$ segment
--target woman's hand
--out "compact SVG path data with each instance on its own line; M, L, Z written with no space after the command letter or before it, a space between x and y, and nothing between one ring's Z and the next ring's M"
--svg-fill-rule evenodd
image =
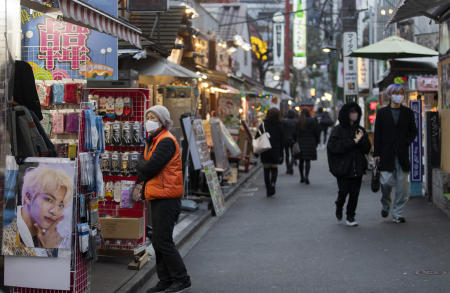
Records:
M364 132L360 129L359 128L355 135L354 141L356 144L359 143L359 142L362 138L364 136Z
M57 220L47 229L41 228L36 222L34 225L38 232L37 237L40 243L42 248L58 248L62 240L62 239L61 235L57 232L56 228L58 224L62 221L64 217L61 217Z

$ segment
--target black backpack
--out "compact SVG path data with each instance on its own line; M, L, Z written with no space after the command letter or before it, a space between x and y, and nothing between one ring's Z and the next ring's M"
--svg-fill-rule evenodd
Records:
M29 157L56 157L56 149L46 134L39 121L36 115L26 107L21 105L14 105L10 113L11 117L7 120L11 121L9 127L12 154L19 160Z

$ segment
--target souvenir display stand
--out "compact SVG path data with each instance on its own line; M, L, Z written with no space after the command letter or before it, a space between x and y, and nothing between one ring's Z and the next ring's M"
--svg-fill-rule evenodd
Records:
M101 255L130 257L141 266L144 260L141 256L145 254L146 242L146 201L134 202L131 197L132 186L127 193L128 197L124 197L124 185L133 186L137 179L135 168L138 160L144 149L144 118L145 110L151 106L150 91L146 89L90 88L88 91L89 99L97 104L97 111L103 118L105 133L106 151L101 158L101 166L105 188L105 197L100 199L98 203L99 215L104 240L99 247L98 253ZM122 185L122 192L117 193L117 185Z

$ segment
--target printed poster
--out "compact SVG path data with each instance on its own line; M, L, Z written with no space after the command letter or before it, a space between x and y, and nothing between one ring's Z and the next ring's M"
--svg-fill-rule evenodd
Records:
M69 257L71 252L72 218L72 205L75 187L75 169L74 162L67 159L43 158L30 158L18 168L14 182L16 186L8 186L5 194L2 249L3 255L10 256L55 257Z
M224 213L225 209L225 203L223 195L217 175L213 161L209 161L208 163L204 165L204 169L211 197L216 215L220 216Z

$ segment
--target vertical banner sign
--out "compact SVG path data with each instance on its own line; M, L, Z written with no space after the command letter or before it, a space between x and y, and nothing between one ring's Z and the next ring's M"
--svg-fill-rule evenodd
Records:
M293 24L293 64L296 69L302 69L307 66L306 57L306 23L307 19L306 17L306 13L303 9L302 0L294 0L294 11L296 11L294 15Z
M285 33L284 28L284 24L282 23L274 23L273 28L273 60L274 66L284 65L284 35Z
M410 160L411 164L410 181L413 182L422 182L422 139L422 103L419 99L414 101L410 101L410 107L413 112L415 117L416 126L418 130L418 133L416 137L410 147Z
M369 87L369 60L366 58L362 58L358 57L357 59L358 77L358 88L361 89L368 89Z
M344 95L346 101L352 100L356 100L358 92L357 83L357 58L351 57L345 57L352 53L351 52L357 48L357 32L344 32L343 38L344 40L343 44L344 64Z

